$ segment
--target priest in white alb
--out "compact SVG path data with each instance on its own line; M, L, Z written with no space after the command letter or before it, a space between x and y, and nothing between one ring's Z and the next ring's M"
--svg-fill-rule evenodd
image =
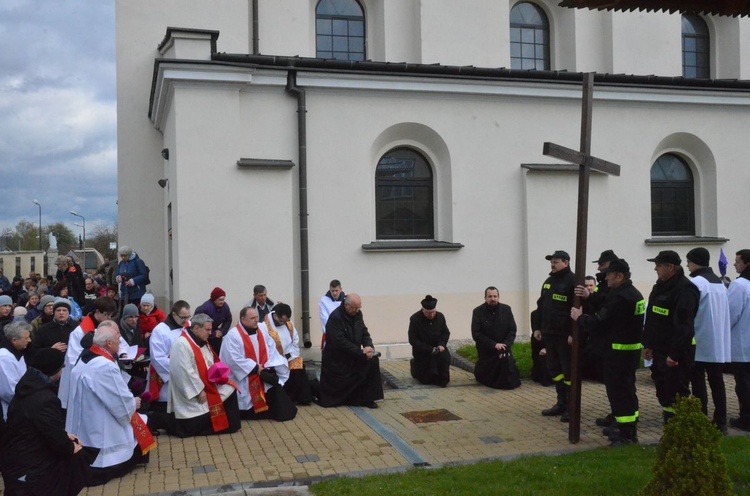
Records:
M191 319L189 328L182 331L181 335L173 344L170 354L169 387L167 410L169 418L166 424L157 426L166 429L169 434L184 438L194 436L230 433L240 430L240 418L235 387L229 380L228 368L222 364L208 341L212 331L212 320L207 314L197 314Z
M97 456L92 464L88 486L101 485L112 479L126 475L139 463L148 463L147 453L157 445L142 416L137 413L141 401L128 390L126 379L118 365L116 357L119 349L120 335L117 323L105 319L94 332L93 344L82 352L80 358L72 367L65 431L75 433L85 449L96 452Z
M154 327L149 343L151 364L150 362L147 388L151 397L151 409L162 413L166 411L168 396L170 376L170 354L172 346L181 335L184 328L189 325L191 307L185 300L179 300L173 304L171 311L165 321L158 324Z
M231 369L230 377L236 384L240 392L239 400L240 414L244 419L272 419L278 421L292 420L296 415L297 408L284 389L284 383L289 379L289 371L286 358L279 354L274 340L258 326L258 314L257 309L247 306L240 311L240 323L230 330L224 338L221 350L221 359Z
M295 404L300 405L309 405L312 401L312 392L303 359L300 355L299 340L299 335L291 320L292 311L290 306L284 303L278 303L270 313L266 315L263 322L258 325L259 329L266 333L274 340L277 350L287 361L289 372L289 377L282 386Z

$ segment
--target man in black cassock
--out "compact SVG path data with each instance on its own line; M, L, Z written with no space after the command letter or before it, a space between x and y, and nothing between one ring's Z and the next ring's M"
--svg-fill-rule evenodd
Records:
M474 373L476 380L486 386L496 389L513 389L520 386L519 373L511 349L516 337L517 327L510 306L500 303L498 288L491 286L485 290L485 303L475 308L473 312L471 325L472 337L475 341L478 354L478 360L475 366Z
M324 407L331 407L340 405L379 407L375 401L384 398L378 356L374 350L372 341L361 312L361 298L353 293L346 296L344 303L331 312L326 327L326 344L322 356L319 398L319 404Z
M426 384L438 385L444 387L448 384L450 377L449 369L451 360L450 352L446 349L450 334L444 315L435 309L438 300L429 294L421 301L422 309L411 316L408 331L409 342L412 346L411 375L421 383Z

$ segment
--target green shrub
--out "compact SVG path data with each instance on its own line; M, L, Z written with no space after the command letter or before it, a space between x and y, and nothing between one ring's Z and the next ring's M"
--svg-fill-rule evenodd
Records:
M531 357L531 343L515 343L512 347L512 353L516 361L519 372L521 378L527 378L531 377L532 360ZM476 348L474 344L461 347L457 350L457 354L465 358L475 364L478 358Z
M675 405L675 415L664 428L664 434L657 449L657 457L653 470L653 478L641 492L641 496L721 496L733 494L732 484L728 475L726 459L720 450L721 433L712 425L707 416L702 413L700 400L696 398L679 398Z

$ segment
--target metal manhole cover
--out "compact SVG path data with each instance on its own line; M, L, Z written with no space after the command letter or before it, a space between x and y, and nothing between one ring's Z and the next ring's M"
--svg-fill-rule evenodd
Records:
M460 417L445 409L434 409L436 410L415 411L402 413L402 415L411 421L415 424L448 421L462 420Z

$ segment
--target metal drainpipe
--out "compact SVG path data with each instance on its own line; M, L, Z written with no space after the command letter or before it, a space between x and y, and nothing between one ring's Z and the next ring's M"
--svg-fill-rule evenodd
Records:
M252 23L253 27L252 50L254 55L259 55L259 29L258 8L258 4L259 0L252 0Z
M296 85L296 72L290 70L288 74L286 91L297 97L298 129L299 192L300 242L301 292L303 339L305 348L310 348L312 344L310 334L309 281L308 220L307 189L307 161L306 152L307 148L306 127L306 113L305 90Z

